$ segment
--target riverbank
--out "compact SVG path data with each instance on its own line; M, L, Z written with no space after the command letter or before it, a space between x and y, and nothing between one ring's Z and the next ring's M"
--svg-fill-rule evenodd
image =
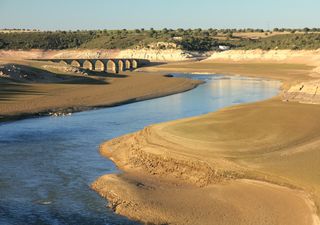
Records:
M101 107L107 107L145 100L173 94L189 90L196 87L200 82L188 79L167 77L160 73L155 73L152 75L144 73L130 72L119 74L111 74L93 73L88 76L84 76L78 73L62 71L59 64L40 62L32 62L25 60L1 60L0 65L10 65L10 71L14 69L25 72L21 76L25 74L32 75L33 80L27 82L19 81L19 82L4 78L0 78L0 121L24 118L32 116L49 115L60 115ZM40 78L36 78L39 73Z
M320 105L302 104L283 98L283 94L295 84L316 79L315 65L308 65L289 62L268 62L228 61L219 62L207 61L202 62L169 64L144 69L149 71L202 72L211 72L227 74L235 74L281 80L283 92L273 99L262 102L231 107L209 114L150 126L141 131L111 140L101 145L101 153L115 162L124 173L116 175L104 175L92 184L93 189L109 200L110 206L118 213L145 223L164 224L210 224L214 221L219 224L319 224L320 188L320 180L317 174L320 157L317 146L320 139L319 121Z
M190 59L198 56L198 54L178 49L146 49L127 49L123 50L115 49L76 49L54 50L35 49L29 50L0 50L0 58L9 59L61 59L66 59L70 58L75 59L96 58L94 59L103 58L132 58L145 59L151 61L161 62L176 61L182 61Z

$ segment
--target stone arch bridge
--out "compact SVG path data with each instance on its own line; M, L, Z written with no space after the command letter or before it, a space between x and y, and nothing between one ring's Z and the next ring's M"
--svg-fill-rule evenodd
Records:
M94 71L100 71L114 73L119 73L119 71L124 71L128 70L130 71L148 64L149 62L148 60L140 59L39 59L41 60L36 59L39 61L48 61L65 64L66 65L70 65L81 68L88 69Z

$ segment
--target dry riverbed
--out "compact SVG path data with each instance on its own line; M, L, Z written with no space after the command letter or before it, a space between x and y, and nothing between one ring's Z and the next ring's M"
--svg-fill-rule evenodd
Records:
M156 73L152 75L143 73L130 72L119 74L109 74L78 70L77 68L69 67L55 63L42 62L23 60L0 60L0 64L2 71L0 78L0 120L13 119L36 115L61 114L84 110L99 107L111 106L143 100L172 94L189 90L197 86L200 82L188 79L180 78L170 78L163 75L163 73Z
M146 223L161 224L286 224L319 224L320 186L319 166L320 162L320 118L320 106L315 104L302 104L283 98L282 93L273 99L257 103L234 106L206 115L153 125L135 133L116 138L101 145L101 153L115 162L124 173L102 176L92 184L93 189L109 200L110 206L118 213ZM283 84L283 91L288 90L294 84L315 79L314 66L290 63L224 62L177 63L143 69L150 71L211 72L255 76L281 80Z
M320 139L320 106L316 104L302 104L297 102L318 103L317 91L319 82L314 82L320 77L316 69L317 65L288 62L212 61L172 63L143 68L139 72L116 74L93 73L52 63L23 60L7 60L1 59L0 66L1 72L0 77L0 120L14 119L33 115L79 111L96 107L112 106L171 94L188 90L197 86L199 82L181 78L169 78L162 75L166 72L193 72L235 74L281 80L283 84L283 91L278 97L262 102L231 107L207 115L149 126L141 131L108 141L101 146L101 153L115 162L124 173L102 176L92 184L92 188L109 200L110 206L118 213L139 221L156 224L213 224L262 224L319 224L320 190L320 177L318 172L320 161L319 149ZM144 73L153 71L153 75Z

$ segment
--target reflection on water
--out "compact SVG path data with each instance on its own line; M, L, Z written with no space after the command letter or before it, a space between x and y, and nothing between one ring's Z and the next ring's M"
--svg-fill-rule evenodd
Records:
M239 77L230 77L218 75L190 75L176 74L176 76L190 77L207 81L206 83L191 91L166 97L116 107L76 113L68 117L45 117L0 124L0 224L124 224L137 224L113 213L106 206L106 202L90 189L89 185L99 176L108 173L113 173L117 171L113 163L101 157L98 152L98 146L102 142L120 135L138 130L150 124L203 114L230 105L261 100L276 95L279 87L279 82Z

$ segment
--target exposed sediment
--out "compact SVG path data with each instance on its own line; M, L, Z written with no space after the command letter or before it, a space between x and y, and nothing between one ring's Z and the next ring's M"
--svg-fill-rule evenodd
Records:
M31 50L0 50L0 58L15 59L48 59L52 58L56 59L81 58L96 58L133 58L146 59L152 61L160 62L173 61L182 61L187 60L193 57L193 53L177 49L166 49L162 50L148 49L137 49L115 50L108 50L94 49L90 50L86 49L66 50L48 50L35 49Z
M292 63L307 64L319 65L320 54L320 50L264 50L257 49L253 50L235 50L220 52L215 52L206 60L210 61L214 60L216 61L223 60L243 62L251 62L255 61L260 62L279 62Z
M157 134L157 130L150 126L136 133L116 138L102 145L100 149L101 154L110 158L115 161L118 167L124 170L131 170L148 175L154 175L158 177L163 177L173 179L177 179L181 182L191 184L202 187L212 183L216 183L228 178L242 177L242 173L240 167L233 163L222 159L215 159L209 162L196 157L191 157L180 153L176 154L175 152L179 152L181 147L178 143L174 143L165 139L161 135ZM187 148L185 145L183 148Z
M235 155L216 149L208 148L207 141L191 140L167 130L193 121L191 118L147 127L144 130L108 141L101 146L101 154L113 160L125 173L118 175L104 175L92 184L92 188L104 197L108 199L110 207L118 213L146 223L163 224L212 224L212 220L217 224L317 224L316 208L308 195L301 190L275 185L277 183L288 186L293 184L288 181L278 180L262 171L257 171L252 165L248 166L229 158ZM190 127L186 127L182 130L189 131ZM243 161L245 158L237 157ZM203 124L199 121L195 124Z
M160 97L186 91L194 88L202 82L190 79L166 77L164 74L156 73L152 75L143 73L130 72L119 74L90 74L90 76L82 75L81 71L77 69L69 71L69 67L55 63L23 60L2 60L0 62L0 94L0 121L13 120L33 116L67 113L87 110L94 108L114 106Z
M318 75L316 62L307 57L299 64L299 57L274 59L270 58L261 63L258 58L246 60L221 59L221 62L214 62L210 59L197 63L190 64L186 63L160 66L149 70L156 71L180 71L223 72L278 79L284 82L282 95L267 101L230 107L207 115L159 124L150 126L141 131L111 140L101 145L101 153L115 162L123 172L122 174L101 176L91 187L108 200L110 207L120 214L145 223L160 224L213 224L246 224L313 224L320 224L318 209L320 205L320 180L317 172L320 161L319 149L320 137L320 106L315 104L301 104L295 102L318 103L314 87L319 86L314 81ZM311 95L306 97L305 92Z
M284 92L283 96L283 100L288 101L294 101L302 103L316 104L320 104L320 80L314 80L310 81L304 82L294 85Z

